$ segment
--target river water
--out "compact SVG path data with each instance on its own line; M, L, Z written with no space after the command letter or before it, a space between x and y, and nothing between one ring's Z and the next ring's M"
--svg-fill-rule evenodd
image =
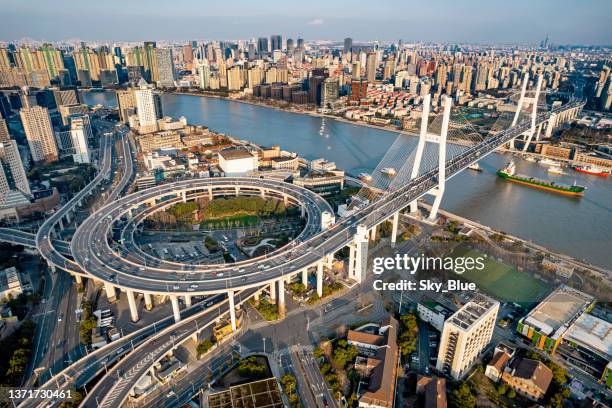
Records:
M607 268L612 268L612 177L604 178L577 173L570 169L566 169L567 174L562 176L549 174L544 166L514 158L519 173L569 184L576 183L588 187L583 198L568 197L504 181L495 175L496 170L504 166L511 156L492 154L480 162L483 172L467 170L448 181L441 208L464 217L534 242L549 248ZM189 123L205 125L212 130L267 146L279 144L282 149L295 152L308 159L323 157L336 163L339 168L354 174L372 171L396 138L398 133L326 119L324 136L319 135L322 118L276 110L229 100L186 95L164 94L162 98L163 114L176 118L184 115ZM91 92L83 93L85 102L91 105L99 103L113 107L117 105L113 92Z

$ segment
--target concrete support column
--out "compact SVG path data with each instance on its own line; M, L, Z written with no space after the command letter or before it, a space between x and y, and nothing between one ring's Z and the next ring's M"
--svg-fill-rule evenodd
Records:
M399 224L399 212L395 212L392 218L392 224L391 243L391 247L395 247L397 239L398 228Z
M303 204L302 206L300 206L301 213L301 217L304 218L306 215L306 208Z
M187 201L186 196L186 191L182 191L181 194L183 204L184 203Z
M348 274L349 278L356 280L357 280L355 276L355 258L356 248L354 244L350 244L352 245L349 245L349 255Z
M301 273L301 277L302 283L305 289L309 288L308 287L308 268L304 268Z
M240 195L240 188L241 187L237 186L235 188L235 195L238 196Z
M377 226L374 226L370 231L370 238L372 241L376 240L377 228Z
M211 200L212 202L213 198L213 192L212 187L209 187L208 190L209 200Z
M60 218L57 225L59 226L59 230L62 231L64 230L64 227L63 220L64 219Z
M192 305L192 301L191 296L187 295L184 298L186 307L191 307Z
M417 200L413 200L410 204L409 207L409 211L411 214L415 214L418 210L418 205Z
M357 230L357 234L355 238L355 260L354 279L360 283L365 278L365 274L367 265L368 253L368 248L367 229L365 225L358 225Z
M54 273L56 272L56 268L54 264L49 261L47 261L47 264L50 271Z
M69 224L70 224L71 220L70 213L70 211L67 211L65 215L66 223Z
M195 333L191 336L193 342L197 345L199 341L198 340L198 334L197 332Z
M152 298L150 293L146 293L145 291L144 295L145 305L145 309L148 311L152 310L153 306Z
M230 316L232 331L236 332L237 328L236 317L235 311L234 292L235 291L231 290L228 292L229 306Z
M126 294L128 298L128 300L132 322L136 322L140 319L139 318L134 292L131 290L127 290Z
M114 286L110 283L105 281L104 285L107 298L110 303L112 303L117 300L116 299L116 290Z
M83 282L83 280L82 276L78 274L74 274L75 281L78 286L82 286Z
M254 295L254 301L256 305L259 305L260 299L260 291L257 291Z
M326 265L329 270L331 270L333 267L334 255L333 253L329 255L326 258L327 265Z
M277 304L278 308L279 318L282 319L284 318L286 314L285 297L284 282L284 278L283 280L282 278L278 280L278 300Z
M265 190L266 189L260 189L260 192L261 198L265 198L266 195Z
M316 286L317 293L320 298L323 296L323 270L324 266L322 261L317 264L317 275L316 273L317 281L317 288Z
M271 282L269 286L270 302L272 303L276 301L276 289L275 282Z
M180 322L181 319L178 299L176 295L170 295L170 298L172 306L174 318L176 323Z
M285 194L284 196L283 194L283 198L284 204L286 206L288 205L289 197L289 196Z

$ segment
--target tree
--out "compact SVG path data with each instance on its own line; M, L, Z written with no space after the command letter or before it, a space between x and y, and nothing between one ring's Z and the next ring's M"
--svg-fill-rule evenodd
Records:
M342 368L346 367L348 363L353 361L357 356L358 352L355 346L349 345L347 341L343 339L339 340L333 352L333 357L334 363L338 366Z
M449 397L449 406L452 408L474 408L476 404L476 399L471 389L467 383L461 381L452 391Z
M506 395L508 398L512 398L511 399L516 397L516 393L514 389L513 388L509 388L506 394Z
M418 327L416 315L412 313L408 313L400 317L401 329L401 333L398 340L398 344L403 357L409 356L408 355L416 350L418 331Z
M204 340L197 345L196 350L198 354L198 355L202 355L206 353L212 348L214 344L212 340L210 338Z
M252 356L240 360L238 367L238 373L243 377L256 378L260 378L265 375L266 369L265 365L257 361L256 357Z

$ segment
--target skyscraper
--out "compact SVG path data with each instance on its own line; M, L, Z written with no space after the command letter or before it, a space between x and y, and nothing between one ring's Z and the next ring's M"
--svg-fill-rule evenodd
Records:
M161 109L161 104L159 100L159 95L155 94L151 86L142 79L139 83L139 88L134 91L139 122L139 127L152 131L156 130L157 123L157 119L161 118L162 114Z
M157 81L157 72L156 55L155 51L156 47L156 42L144 42L144 55L143 62L145 77L147 81L153 82Z
M136 107L136 102L133 88L125 90L117 90L116 95L118 103L118 107L121 121L127 124L128 119L131 114L135 113Z
M18 189L27 195L31 195L31 191L29 185L26 174L16 142L10 138L5 120L0 119L0 200L10 190Z
M353 42L352 38L348 37L344 39L344 49L343 47L344 54L346 54L352 51Z
M280 50L282 50L282 36L280 35L272 35L271 38L271 51Z
M366 78L369 83L371 83L375 82L376 78L377 61L377 57L376 53L372 52L368 53L367 52L366 61Z
M298 38L297 41L297 48L302 49L304 48L304 40L302 38Z
M476 361L480 352L485 349L492 337L499 306L499 302L483 295L478 294L445 321L442 333L436 369L456 379L462 378L469 370Z
M337 78L326 78L322 84L321 99L321 106L325 108L330 107L333 102L337 100L339 95L339 83Z
M261 38L258 38L257 48L258 56L261 58L267 55L268 53L268 39L264 37L259 37Z
M165 87L174 87L177 78L175 69L174 64L172 50L169 48L156 48L156 55L157 73L158 77L157 82L158 86Z
M88 145L88 140L93 137L89 115L84 114L70 116L71 128L71 135L72 145L74 149L73 160L76 163L90 163L90 157Z
M58 160L58 152L48 110L39 106L35 106L28 108L24 108L20 110L20 116L33 160L37 163L44 162L52 162Z
M291 55L294 49L294 43L293 39L289 38L286 40L287 54Z

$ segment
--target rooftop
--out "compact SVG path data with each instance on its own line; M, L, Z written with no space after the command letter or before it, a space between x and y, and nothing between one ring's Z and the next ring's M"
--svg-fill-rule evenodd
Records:
M463 306L463 307L450 317L448 321L452 324L463 330L467 330L475 324L481 318L486 315L489 310L499 305L500 303L482 294L478 294Z
M254 158L253 154L243 148L239 147L237 148L232 148L226 149L219 151L219 155L223 157L226 160L233 160L249 158Z
M586 309L594 300L592 296L564 285L562 285L554 291L531 311L525 319L524 323L530 326L538 328L541 332L548 336L554 333L560 328L567 325Z
M589 314L583 314L568 330L564 335L564 339L584 346L608 357L608 359L612 359L612 324L604 320Z

